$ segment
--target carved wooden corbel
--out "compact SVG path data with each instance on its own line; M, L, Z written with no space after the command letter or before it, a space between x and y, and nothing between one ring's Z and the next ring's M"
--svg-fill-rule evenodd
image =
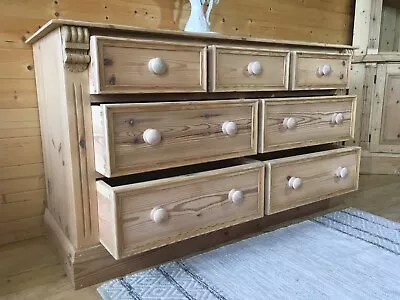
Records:
M87 69L89 65L90 61L90 55L88 55L89 47L89 33L88 28L79 27L73 26L62 26L63 51L63 55L64 65L66 69L72 72L81 72Z

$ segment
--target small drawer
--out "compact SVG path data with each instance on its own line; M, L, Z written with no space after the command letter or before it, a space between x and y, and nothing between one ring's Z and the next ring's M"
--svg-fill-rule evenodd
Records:
M358 189L359 171L361 149L358 147L349 147L326 150L302 155L296 155L288 157L265 161L266 166L265 209L265 214L272 214L304 205L328 198L354 191Z
M333 54L325 53L303 52L293 52L291 79L291 90L298 90L323 89L331 89L348 88L349 84L349 73L351 54Z
M135 39L93 36L90 41L91 56L90 71L90 93L95 94L120 93L154 93L187 92L205 92L207 88L207 71L206 46L201 44L186 44L178 42L171 42Z
M136 175L130 178L134 184L118 183L117 179L110 179L97 182L100 241L115 259L119 259L176 242L262 217L264 213L263 189L264 185L264 166L262 162L243 160L221 162L193 167L185 167L178 171L162 171ZM187 174L188 169L195 174Z
M221 101L206 101L151 103L119 104L103 104L99 106L92 106L92 113L93 119L96 171L108 177L124 175L135 173L231 158L257 153L257 100L225 100Z
M229 47L219 46L209 46L210 66L210 90L213 92L236 91L265 91L288 90L289 55L289 51L278 51L259 48Z
M286 98L266 100L261 100L260 117L260 124L259 152L266 152L292 148L306 146L349 140L354 137L355 116L356 102L356 96L324 96L322 97Z

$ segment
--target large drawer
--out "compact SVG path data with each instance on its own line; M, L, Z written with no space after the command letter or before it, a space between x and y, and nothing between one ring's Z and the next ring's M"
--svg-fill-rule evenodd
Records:
M179 176L170 170L137 175L130 179L134 184L126 184L118 185L117 179L108 179L109 182L97 181L100 241L116 260L118 259L210 232L258 218L264 215L263 183L264 177L264 170L263 163L244 160L235 160L220 162L196 168L183 167ZM188 169L197 171L192 174L185 174ZM166 176L162 172L169 172Z
M298 90L321 89L331 89L348 88L349 84L349 71L351 54L322 53L316 52L306 52L298 51L292 53L291 84L291 90Z
M207 72L206 45L192 43L170 42L151 40L93 36L90 42L91 59L90 68L90 90L92 94L115 93L149 93L192 92L205 92L207 88Z
M249 155L257 153L257 100L226 100L222 101L206 101L151 103L119 104L104 104L92 107L95 153L96 171L108 177L123 175L217 160Z
M289 51L281 51L262 48L230 47L228 46L209 46L210 74L210 91L214 92L233 91L265 91L288 90L289 68Z
M265 214L272 214L311 203L328 198L350 192L358 189L359 171L361 149L358 147L347 147L320 151L307 154L295 155L288 157L265 161L266 166L265 209Z
M356 96L324 96L320 97L285 98L269 99L261 100L259 137L259 152L266 152L305 146L349 140L354 137L355 116L356 104Z

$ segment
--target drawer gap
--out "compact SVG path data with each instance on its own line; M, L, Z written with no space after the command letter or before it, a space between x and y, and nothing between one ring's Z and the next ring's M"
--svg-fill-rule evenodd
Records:
M129 175L110 178L102 177L97 179L103 181L112 187L136 183L151 181L165 178L169 178L179 176L183 176L203 172L211 171L241 165L256 161L248 158L233 158L235 159L230 159L206 163L187 166L173 168Z
M263 161L282 158L295 156L316 153L324 151L345 148L338 144L321 144L323 145L318 145L306 147L297 148L272 152L266 153L260 153L251 157L251 158L256 160Z

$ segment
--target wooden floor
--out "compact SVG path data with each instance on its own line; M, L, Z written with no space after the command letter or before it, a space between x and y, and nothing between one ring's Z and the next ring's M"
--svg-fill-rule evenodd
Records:
M96 299L100 299L96 291L97 285L76 291L72 290L71 286L66 278L58 261L54 250L45 237L41 237L22 242L11 244L0 248L0 299L71 299L78 300L83 299L87 300ZM379 175L369 176L365 175L361 177L359 191L332 201L339 203L343 200L344 204L335 207L334 209L338 209L344 206L350 206L364 210L400 222L400 176L394 176ZM320 212L321 215L326 212Z

